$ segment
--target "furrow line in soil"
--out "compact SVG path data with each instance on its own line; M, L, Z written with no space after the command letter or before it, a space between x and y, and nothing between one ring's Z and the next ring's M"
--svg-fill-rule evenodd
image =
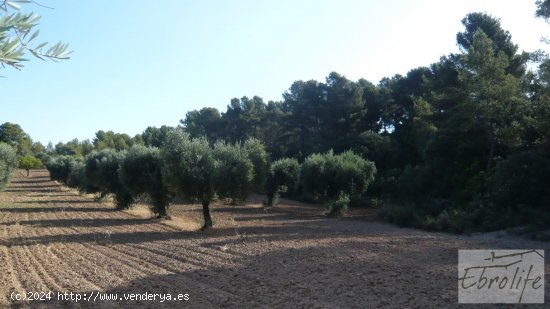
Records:
M163 279L155 279L155 277L163 274L167 275L174 274L175 269L169 269L162 267L162 263L152 263L146 259L141 255L132 252L131 248L123 249L118 248L122 245L110 246L105 246L101 244L94 245L90 244L77 244L83 247L92 254L99 254L104 257L96 259L104 261L103 266L107 263L117 265L116 272L118 272L118 277L122 278L126 277L125 283L133 282L137 279L144 283L141 283L143 291L134 285L132 288L135 292L142 293L154 287L158 290L158 287L164 287L170 290L174 290L174 287L180 287L179 291L189 291L189 288L197 284L201 285L202 289L214 290L213 295L218 295L215 293L225 292L215 288L209 284L197 282L197 280L188 278L186 279L181 275L178 274L176 281L172 280L170 284L165 283ZM123 287L125 285L119 284L109 288ZM187 284L180 283L183 278ZM163 289L155 292L163 293ZM132 274L131 278L127 274ZM148 264L143 266L144 262ZM156 291L148 291L153 293Z
M54 278L56 282L58 282L61 288L61 292L66 291L96 290L98 287L91 282L74 271L74 267L67 262L66 258L56 255L51 249L57 244L50 244L45 245L43 244L36 244L32 246L36 252L35 256L44 267L45 271L47 271L50 277ZM28 230L35 238L41 236L35 231L37 230L32 228ZM55 231L56 228L49 228Z
M175 275L173 272L163 267L145 261L127 253L129 251L119 251L107 246L97 246L93 248L110 259L122 261L128 267L132 269L136 269L148 275L144 277L138 285L134 284L130 287L126 287L125 289L132 289L128 292L143 293L143 292L156 293L166 293L166 291L176 291L182 294L195 292L194 288L197 283L196 280L177 274L177 280L171 280L170 277ZM195 307L197 302L192 302ZM155 290L151 290L153 286ZM210 305L215 304L210 302ZM213 288L207 287L211 290Z
M23 233L23 229L27 233L34 228L31 227L21 227L16 229L18 237L20 238L22 242L21 247L25 252L32 266L40 276L42 281L47 285L48 289L46 290L37 290L33 292L61 291L61 287L50 275L43 265L38 261L37 254L34 249L32 251L31 248L35 248L36 245L26 245L26 237ZM27 216L30 217L30 214Z
M15 266L15 272L18 280L21 284L22 289L27 292L45 292L50 288L41 277L37 269L33 265L25 249L26 245L23 240L18 236L20 243L12 244L10 250L13 254L11 255L12 259L11 263ZM9 231L17 230L23 228L20 226L12 226Z
M233 266L232 261L227 259L195 251L190 249L196 245L181 246L177 246L164 242L149 242L146 244L133 244L133 245L145 250L152 250L152 252L168 256L177 256L179 261L180 260L193 263L199 265L204 265L205 268L211 267L228 266Z
M241 296L230 291L224 290L209 283L206 283L196 278L188 277L184 272L195 272L200 271L203 267L191 264L186 261L180 261L173 257L156 254L131 246L127 249L120 247L129 247L125 245L123 246L116 244L108 247L120 253L138 258L165 270L166 271L174 273L179 277L187 277L192 284L199 285L204 289L212 290L217 293L212 294L232 298L241 298Z

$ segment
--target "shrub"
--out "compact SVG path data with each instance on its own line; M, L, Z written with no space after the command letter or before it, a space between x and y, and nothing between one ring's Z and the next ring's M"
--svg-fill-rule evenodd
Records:
M392 204L388 203L381 208L378 212L378 216L385 221L396 224L401 227L408 227L417 226L419 221L416 212L415 208L411 205Z
M272 206L277 204L279 192L291 191L294 192L299 182L300 170L300 165L296 159L283 158L273 162L269 170L269 171L266 183L267 206Z
M397 179L396 182L397 189L395 193L397 197L404 201L416 201L421 200L425 197L427 188L430 188L430 182L433 181L432 176L430 176L426 167L422 165L413 167L409 165L407 165Z
M454 233L460 234L472 231L471 230L470 217L467 213L460 209L457 208L445 210L435 216L429 215L425 216L422 220L420 218L415 226L426 230L439 231L448 231Z
M163 179L162 172L163 161L159 149L141 146L137 145L132 147L124 158L120 163L119 177L121 182L128 190L134 198L141 194L148 194L152 202L152 210L159 217L163 217L167 216L167 210L170 199L170 195Z
M0 143L0 190L3 189L10 179L16 169L18 165L17 155L15 149L7 144L3 143Z
M42 162L37 158L33 156L29 155L24 155L26 156L21 157L19 161L19 168L24 169L27 171L27 176L29 176L31 168L32 169L37 169L42 167Z
M327 210L328 214L346 213L349 209L350 201L350 197L348 194L340 193L338 197L337 198L333 200L329 200L325 205L325 209Z
M547 226L550 219L550 192L547 187L550 182L550 158L540 152L534 151L526 151L511 155L507 158L497 164L493 174L489 177L488 184L490 201L495 205L493 212L494 218L503 218L508 212L510 220L502 227L508 227L529 224L535 225L543 227Z

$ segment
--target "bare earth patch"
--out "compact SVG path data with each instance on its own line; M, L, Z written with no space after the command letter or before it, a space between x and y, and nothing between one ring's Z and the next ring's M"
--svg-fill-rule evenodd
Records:
M47 171L32 171L30 178L20 172L0 195L0 307L29 308L71 307L84 308L340 308L425 308L466 307L457 303L457 249L550 249L550 244L492 233L467 237L400 228L374 220L368 212L358 212L347 218L329 218L321 216L321 208L284 200L279 207L264 210L259 199L246 206L213 205L212 212L216 227L206 232L196 231L201 222L201 205L173 205L169 211L173 220L153 219L146 208L116 212L110 203L96 203L91 195L84 196L50 181ZM119 295L153 293L189 294L189 301L110 301L90 300L80 302L57 300L57 292L95 295L99 292ZM54 301L12 301L9 297L15 293L44 292L53 291ZM546 252L545 301L550 305L549 262L550 252Z

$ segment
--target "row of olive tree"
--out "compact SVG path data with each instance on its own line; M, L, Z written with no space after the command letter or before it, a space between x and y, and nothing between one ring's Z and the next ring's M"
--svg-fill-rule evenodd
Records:
M119 209L129 208L137 197L144 194L149 196L152 210L159 217L165 217L170 202L175 195L202 203L204 221L203 229L212 227L213 223L210 211L210 204L217 199L226 199L235 204L245 200L251 192L266 193L268 206L275 205L280 191L295 192L299 186L321 201L326 202L330 212L345 210L348 206L350 196L361 196L373 179L375 171L374 164L351 152L335 155L331 152L324 154L314 154L307 158L302 166L294 159L281 159L269 164L268 156L261 142L251 139L243 143L229 144L221 141L211 144L205 138L191 139L187 133L177 130L168 135L161 148L149 147L137 145L126 151L117 151L110 149L92 152L82 160L71 156L59 156L48 160L47 165L52 178L87 193L98 193L101 197L112 193Z
M150 197L152 210L159 217L167 217L167 209L173 196L178 196L199 201L203 205L204 223L203 228L210 228L213 224L208 205L216 198L226 198L236 203L245 199L249 193L263 189L268 169L268 156L259 140L248 140L242 144L228 144L221 142L211 145L204 139L191 139L182 130L171 133L161 148L149 147L137 145L126 151L118 151L107 149L92 152L83 159L73 156L59 156L48 159L46 165L53 179L87 193L98 193L101 198L112 193L119 209L129 208L138 196L145 194Z
M0 142L0 190L3 189L13 174L18 165L18 161L16 151L14 148L7 144Z
M331 151L320 154L313 154L306 158L301 166L296 159L283 158L272 163L268 174L266 190L267 198L267 205L271 206L277 203L278 193L282 191L294 192L300 185L302 190L312 196L315 200L324 202L329 213L342 212L347 210L352 199L361 199L364 195L376 172L375 164L350 151L336 155Z
M50 158L46 161L46 166L50 173L51 179L61 182L66 185L73 188L77 188L84 193L97 193L100 198L104 197L109 194L113 194L118 209L126 209L134 202L134 198L125 184L122 183L120 175L120 165L127 156L127 152L120 152L110 149L105 149L100 151L95 151L83 158L75 156L64 155Z

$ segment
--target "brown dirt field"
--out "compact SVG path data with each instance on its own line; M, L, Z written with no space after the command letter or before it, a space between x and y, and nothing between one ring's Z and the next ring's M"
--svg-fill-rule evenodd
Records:
M173 220L153 220L145 208L125 212L114 210L110 202L95 202L92 196L83 195L50 181L47 171L32 171L30 178L20 171L0 196L0 307L27 308L349 308L425 308L466 307L457 303L457 249L550 249L550 244L495 233L471 236L460 236L402 228L376 221L370 211L358 211L345 218L322 217L319 207L284 200L277 208L264 210L257 201L245 206L214 205L212 211L216 226L213 230L202 232L196 230L201 221L200 205L173 205L170 210ZM80 301L10 301L12 292L49 292L56 292L91 293L155 293L189 294L189 301ZM546 253L545 303L550 304L549 255Z

